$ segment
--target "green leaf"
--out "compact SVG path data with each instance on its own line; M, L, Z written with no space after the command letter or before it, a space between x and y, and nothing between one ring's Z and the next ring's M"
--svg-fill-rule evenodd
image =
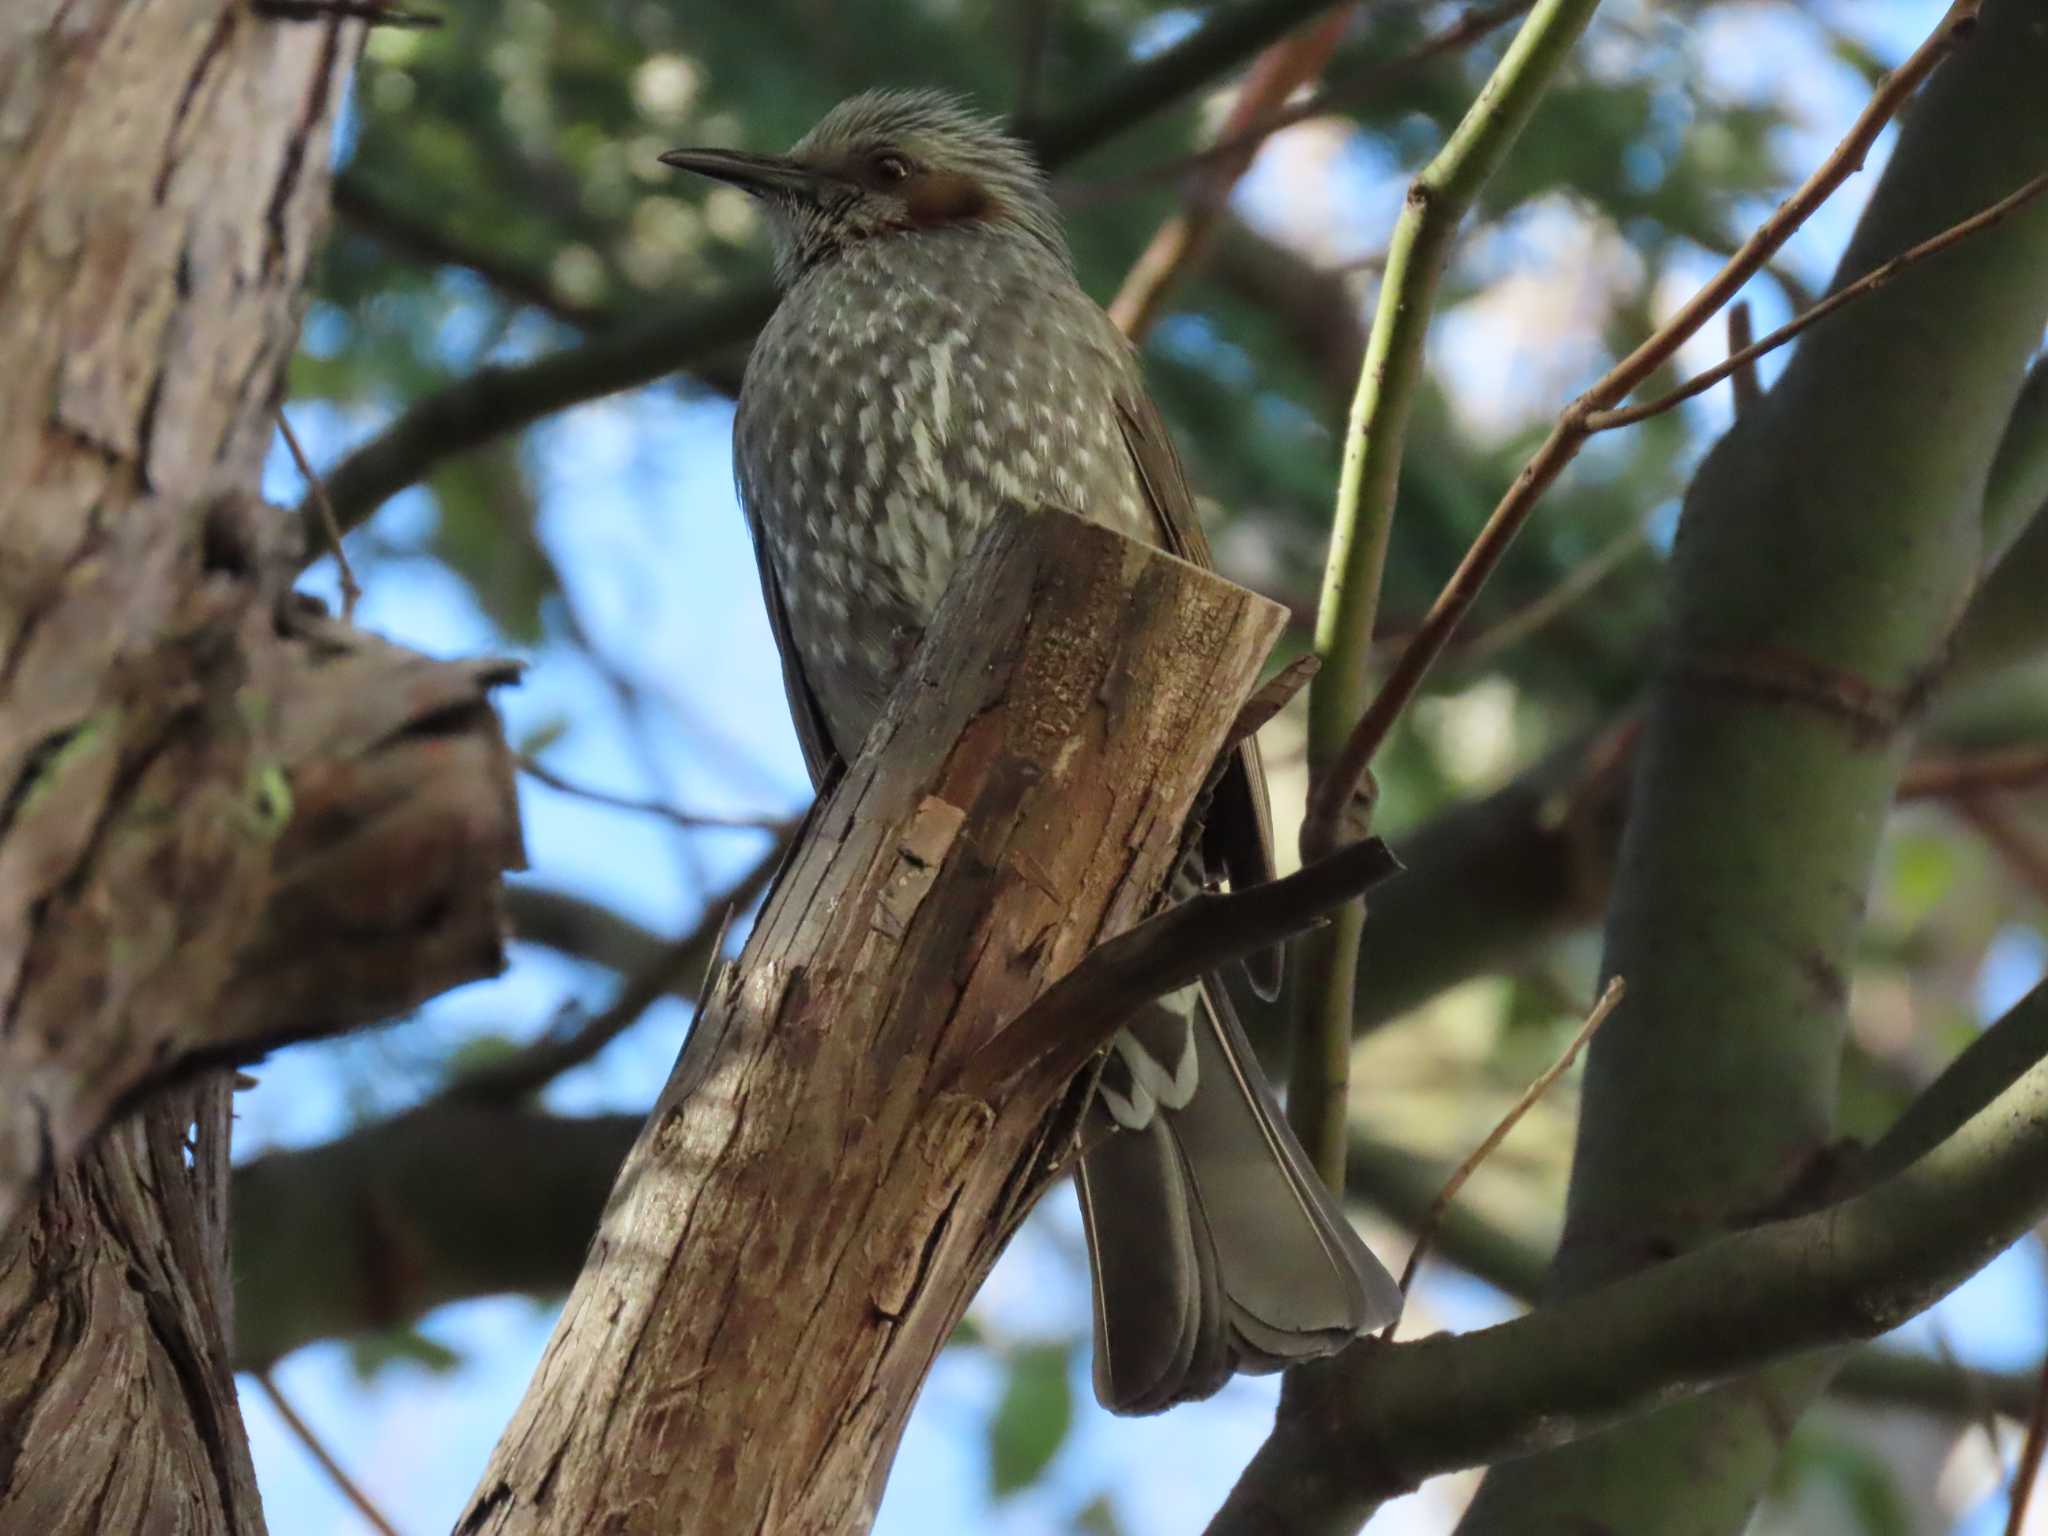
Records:
M540 721L521 737L514 750L519 757L530 759L537 759L567 736L572 727L572 721L568 714L557 712Z
M1072 1420L1073 1406L1068 1374L1069 1346L1055 1344L1029 1346L1009 1356L1009 1380L989 1427L991 1491L999 1499L1035 1482L1064 1442Z
M349 1342L349 1358L352 1369L360 1381L368 1382L388 1366L401 1361L416 1364L435 1374L447 1374L463 1364L463 1358L458 1352L411 1329L398 1329L357 1337Z
M1797 1499L1801 1508L1817 1496L1849 1513L1864 1536L1911 1536L1913 1522L1892 1468L1881 1452L1831 1428L1804 1423L1794 1433L1774 1481L1777 1496L1788 1501Z
M445 1059L442 1065L444 1082L452 1084L495 1066L516 1055L521 1048L518 1042L494 1031L472 1036L462 1041Z
M1072 1525L1078 1536L1122 1536L1123 1528L1107 1495L1099 1494L1077 1512Z

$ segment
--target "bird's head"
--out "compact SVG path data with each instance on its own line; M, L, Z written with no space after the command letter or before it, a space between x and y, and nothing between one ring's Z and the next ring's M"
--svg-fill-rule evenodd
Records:
M785 282L869 239L932 231L978 229L1032 239L1066 260L1067 248L1043 174L1024 145L953 97L930 91L872 91L839 103L784 156L711 149L680 149L661 155L662 162L737 186L763 202L774 234L778 272Z

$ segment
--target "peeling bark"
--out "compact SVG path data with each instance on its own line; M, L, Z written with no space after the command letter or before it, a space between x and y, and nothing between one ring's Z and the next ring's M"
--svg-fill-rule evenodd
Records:
M1001 519L963 568L862 757L815 812L736 966L708 991L685 1052L620 1176L587 1263L531 1385L459 1528L469 1536L581 1531L851 1533L868 1527L918 1385L1009 1233L1071 1151L1073 1097L1041 1071L995 1103L962 1092L960 1070L986 1041L1101 940L1143 916L1177 855L1183 820L1285 614L1218 577L1058 511Z

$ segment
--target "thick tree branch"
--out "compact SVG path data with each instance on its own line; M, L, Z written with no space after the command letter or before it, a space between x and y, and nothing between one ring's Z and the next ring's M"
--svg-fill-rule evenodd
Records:
M1648 1270L1481 1332L1391 1345L1360 1343L1322 1383L1313 1406L1287 1412L1209 1529L1222 1536L1351 1531L1380 1503L1439 1473L1562 1445L1785 1357L1876 1337L1927 1308L2027 1231L2048 1209L2048 1061L2034 1059L2015 1077L1962 1062L1929 1092L1941 1110L1907 1120L1872 1156L1884 1177L1864 1192L1810 1214L1735 1234ZM2038 990L1986 1036L2037 1037L2048 1025L2048 988ZM1954 1129L1922 1150L1927 1131L1952 1119Z
M1668 656L1648 710L1608 928L1605 968L1628 977L1631 996L1589 1052L1565 1232L1552 1292L1571 1295L1716 1237L1828 1167L1851 966L1867 891L1915 726L1981 567L1982 493L2048 305L2048 215L2038 201L1807 332L1771 391L1713 448L1690 489L1674 556ZM1493 1470L1464 1521L1465 1536L1527 1531L1530 1517L1640 1529L1668 1505L1668 1483L1646 1471L1712 1445L1713 1471L1692 1483L1687 1516L1702 1535L1743 1529L1782 1450L1783 1434L1841 1363L1834 1355L1782 1364L1736 1389L1695 1398L1605 1436ZM2037 89L2048 45L2029 0L1987 0L1976 35L1930 76L1830 286L1839 288L2013 190L2048 164L2048 102ZM1869 112L1846 146L1851 158L1875 124ZM1839 156L1808 192L1850 169Z
M199 0L104 0L44 37L41 11L0 30L0 47L67 82L27 124L41 143L0 195L0 230L22 235L61 206L84 235L14 264L0 295L0 334L11 339L0 391L0 463L34 466L0 514L0 974L0 1227L120 1109L177 1076L391 1012L498 963L497 873L519 856L508 766L485 696L504 666L430 663L330 624L284 599L292 568L272 511L246 496L275 430L273 382L295 334L296 288L324 204L325 133L349 54L335 26L270 26L239 5ZM132 71L145 56L165 72L142 82Z
M642 318L526 363L490 366L411 405L387 427L323 472L322 477L343 532L355 528L388 498L423 477L435 463L574 404L652 382L679 369L691 369L710 357L744 348L774 308L775 294L765 289L719 295L713 300ZM325 541L317 506L301 505L300 514L307 559L317 553Z
M583 1263L605 1202L644 1116L555 1117L528 1106L443 1098L316 1148L268 1153L238 1167L233 1175L235 1368L260 1369L316 1339L358 1336L407 1326L437 1305L509 1291L544 1296L566 1293Z
M406 659L280 606L290 568L264 540L280 520L251 500L273 433L279 378L296 338L299 288L325 212L331 129L361 37L358 24L275 25L241 0L79 0L0 8L0 77L9 80L0 190L0 713L0 1529L70 1536L136 1531L258 1536L263 1517L226 1363L227 1083L217 1078L166 1088L165 1078L489 968L498 950L493 893L512 835L508 775L483 696L493 670Z
M544 1297L565 1293L578 1276L612 1184L644 1121L637 1113L569 1118L518 1105L483 1105L443 1099L316 1147L261 1155L233 1170L234 1368L260 1370L305 1344L405 1328L444 1303L508 1293ZM1834 1383L1836 1395L1876 1408L1906 1408L1952 1418L1968 1417L1982 1400L2011 1417L2025 1417L2034 1391L2034 1374L1961 1371L1939 1360L1881 1347L1857 1352ZM1546 1255L1464 1210L1453 1208L1436 1233L1440 1257L1515 1297L1533 1297L1541 1285ZM1354 1138L1348 1186L1361 1201L1413 1229L1443 1182L1443 1170L1409 1154Z

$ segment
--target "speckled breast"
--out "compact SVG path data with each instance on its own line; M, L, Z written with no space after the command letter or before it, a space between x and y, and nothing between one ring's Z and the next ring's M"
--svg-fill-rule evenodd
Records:
M1151 540L1158 536L1118 424L1113 397L1136 367L1121 339L1061 261L1034 243L996 233L948 230L871 239L807 273L791 288L755 346L740 395L734 447L740 495L782 590L793 644L840 754L855 753L930 618L953 570L987 520L1007 505L1051 502Z

